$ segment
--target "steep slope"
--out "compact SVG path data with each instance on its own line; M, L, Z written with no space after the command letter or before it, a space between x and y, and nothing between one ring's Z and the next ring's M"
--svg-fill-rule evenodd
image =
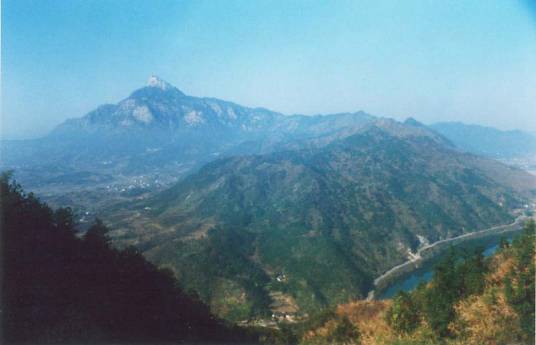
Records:
M114 225L115 240L120 244L136 244L153 261L170 267L206 301L236 318L244 318L255 312L266 311L275 294L284 293L286 306L297 305L301 312L312 312L321 306L363 296L371 286L372 278L402 260L419 245L419 235L431 241L512 221L511 211L525 200L521 191L536 189L536 178L521 171L453 150L444 138L414 123L403 124L390 120L379 120L346 138L333 141L325 146L286 151L263 155L240 156L209 163L198 172L168 190L137 204L134 210L128 208L111 210L109 218ZM491 163L498 173L495 178L480 167ZM230 295L237 296L242 310L237 313ZM503 176L522 181L523 185L513 185Z
M5 344L158 344L185 343L218 344L239 342L250 344L256 340L238 328L232 329L213 316L205 305L180 289L170 273L157 268L148 262L133 248L121 251L111 248L105 234L107 230L101 223L96 223L81 239L75 233L73 215L68 209L59 209L54 211L30 194L26 194L4 174L0 178L0 235L2 239L1 261L2 265L0 343Z

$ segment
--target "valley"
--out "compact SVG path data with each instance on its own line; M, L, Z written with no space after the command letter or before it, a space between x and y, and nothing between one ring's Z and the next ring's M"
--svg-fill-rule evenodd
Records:
M534 236L535 224L533 220L526 223L522 231L516 231L508 241L502 240L485 252L477 244L445 253L433 265L424 267L418 274L422 281L411 290L401 291L385 299L365 301L353 301L337 306L334 312L318 321L303 333L301 344L318 344L334 342L343 343L352 342L364 345L393 344L468 344L472 345L489 344L530 344L534 342L534 294Z
M535 344L536 209L536 7L531 0L513 1L352 1L46 0L0 0L1 23L0 80L0 345L531 345Z
M392 285L404 277L411 275L415 271L420 270L422 266L428 265L428 261L434 261L436 257L440 255L451 247L455 247L466 242L476 242L476 240L481 240L485 243L489 238L495 238L495 242L503 236L512 236L512 233L520 231L527 220L535 218L524 214L517 217L515 221L509 224L491 227L491 228L468 233L455 237L420 246L416 253L408 253L409 260L390 269L374 280L374 285L375 289L370 291L367 296L367 300L372 300L383 295L385 291L390 289ZM527 210L527 214L532 214L536 210L534 202L531 209ZM493 246L497 246L496 242Z
M217 99L188 96L173 86L153 76L148 84L117 104L101 106L80 119L69 119L45 138L29 141L2 143L3 169L15 169L16 180L54 207L69 206L75 211L79 230L83 232L98 216L111 228L110 237L117 248L137 247L150 262L172 271L184 290L194 292L218 317L243 324L273 326L280 322L295 323L334 305L361 298L412 267L442 244L452 243L494 226L513 222L536 192L536 177L520 169L465 151L441 134L411 118L403 122L373 116L363 112L311 116L297 115L288 116L262 108L250 108Z

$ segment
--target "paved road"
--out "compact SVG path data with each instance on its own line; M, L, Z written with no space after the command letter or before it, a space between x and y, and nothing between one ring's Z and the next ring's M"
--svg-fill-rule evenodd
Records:
M412 254L409 260L390 269L374 280L374 286L376 287L384 280L388 278L392 275L405 268L423 259L421 255L424 251L432 249L433 248L438 245L466 238L470 238L478 235L495 232L498 233L509 230L514 227L523 223L528 217L524 216L518 216L514 222L508 224L496 226L482 230L468 233L451 238L438 241L428 245L426 245L421 248L414 254ZM367 300L371 300L374 299L374 290L371 290L367 296Z

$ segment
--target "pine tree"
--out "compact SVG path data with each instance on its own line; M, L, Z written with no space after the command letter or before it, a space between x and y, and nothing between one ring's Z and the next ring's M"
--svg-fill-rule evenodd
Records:
M3 275L0 281L2 294L1 343L45 344L118 343L221 343L241 342L256 343L256 335L247 335L243 331L226 327L210 313L207 306L191 298L181 290L172 273L161 270L150 263L136 250L131 248L123 251L112 248L107 233L109 229L99 220L90 228L82 239L75 236L74 219L71 209L61 209L54 212L31 193L25 194L19 185L10 181L10 174L1 174L0 179L0 230Z

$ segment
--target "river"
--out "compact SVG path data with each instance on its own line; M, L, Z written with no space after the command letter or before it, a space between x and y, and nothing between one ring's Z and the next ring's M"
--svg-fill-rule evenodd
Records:
M433 267L442 256L441 255L427 263L420 268L401 277L387 287L378 297L380 299L385 299L392 298L398 291L410 291L416 288L420 282L427 282L431 280L433 276ZM477 246L484 246L484 250L483 254L487 257L493 255L497 250L499 246L500 237L494 237L483 243L482 241L471 243L465 243L456 247L462 247L466 249L473 249ZM510 235L507 238L510 242L514 236Z

